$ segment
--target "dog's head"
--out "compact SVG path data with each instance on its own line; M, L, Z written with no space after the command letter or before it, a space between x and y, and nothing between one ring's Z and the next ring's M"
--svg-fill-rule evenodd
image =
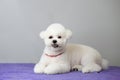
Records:
M56 23L55 24L51 24L46 30L41 32L40 35L41 38L44 39L45 44L47 47L60 48L65 46L68 39L71 37L72 33L70 30L64 28L64 26L60 24Z

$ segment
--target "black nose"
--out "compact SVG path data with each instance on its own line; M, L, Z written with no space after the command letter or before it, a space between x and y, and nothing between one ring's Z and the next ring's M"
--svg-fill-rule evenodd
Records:
M57 40L53 40L53 43L57 43Z

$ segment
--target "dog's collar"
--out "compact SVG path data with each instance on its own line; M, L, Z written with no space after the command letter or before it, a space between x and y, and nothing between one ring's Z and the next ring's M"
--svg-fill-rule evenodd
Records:
M57 57L63 54L65 52L62 52L56 55L50 55L46 53L45 55L49 57Z

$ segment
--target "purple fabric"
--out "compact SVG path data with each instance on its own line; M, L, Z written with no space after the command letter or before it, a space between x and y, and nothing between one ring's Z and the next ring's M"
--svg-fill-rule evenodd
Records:
M120 67L110 67L108 70L102 71L99 73L96 72L92 73L84 74L80 72L72 72L61 74L50 75L42 74L35 74L33 71L34 64L0 64L0 80L120 80Z

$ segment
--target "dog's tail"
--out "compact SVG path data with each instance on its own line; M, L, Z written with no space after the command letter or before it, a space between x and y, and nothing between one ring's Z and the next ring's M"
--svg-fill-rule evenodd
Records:
M102 59L102 68L104 69L108 69L108 65L109 63L106 59Z

